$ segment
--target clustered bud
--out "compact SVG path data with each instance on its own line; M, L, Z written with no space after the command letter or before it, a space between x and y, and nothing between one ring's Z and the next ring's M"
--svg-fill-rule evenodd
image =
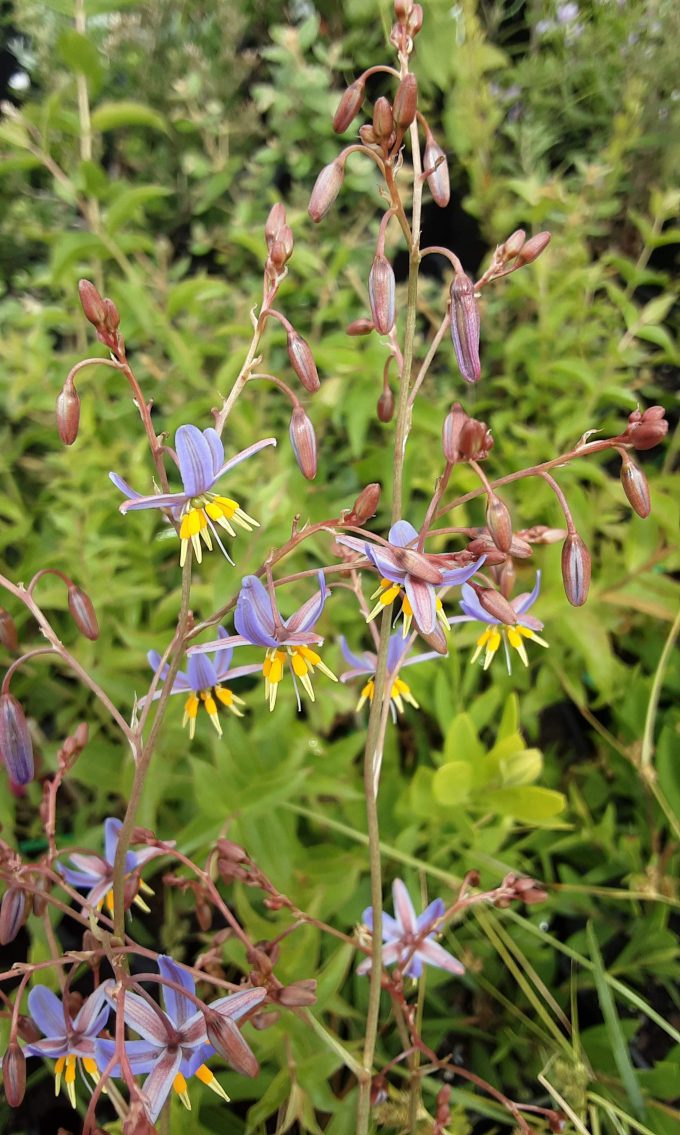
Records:
M369 298L373 320L376 330L381 334L387 334L392 330L395 320L396 282L393 269L388 259L383 254L377 253L373 261L369 276Z
M21 706L17 699L9 693L5 693L0 696L0 753L7 769L11 781L18 785L26 785L33 779L34 773L33 747L27 722Z
M439 207L444 208L450 203L450 185L448 165L443 150L428 128L427 133L423 161L425 175L433 199Z
M644 473L625 450L622 452L622 463L620 473L623 490L632 508L640 517L645 518L651 513L651 501L648 482Z
M443 452L448 463L455 464L462 461L478 461L486 459L494 444L491 432L486 423L470 417L463 409L460 404L455 402L445 420L442 433Z
M120 323L120 315L114 302L109 298L103 298L93 284L89 280L81 279L78 285L79 295L83 312L90 323L94 326L97 333L97 338L109 348L115 355L120 355L124 348L123 340L118 330Z
M408 73L403 78L398 88L395 96L392 110L394 126L403 133L415 119L417 108L417 80L415 75Z
M85 591L71 583L68 587L67 594L69 611L80 632L87 638L94 642L99 636L99 629L96 614L91 600Z
M457 272L450 287L451 323L451 336L460 373L467 382L474 383L478 381L481 375L479 352L480 328L480 316L473 282L465 273Z
M56 418L58 431L60 438L64 444L70 446L75 442L78 434L80 414L80 400L73 380L69 375L56 401Z
M547 231L542 231L522 243L522 245L517 255L515 263L515 267L519 268L528 264L536 260L546 248L551 238L551 233Z
M642 451L653 447L661 442L668 432L668 423L665 419L665 409L660 406L651 406L643 412L636 410L629 415L627 430L622 439L638 450Z
M570 531L563 545L561 561L563 583L566 596L569 602L574 606L582 606L586 601L589 589L591 574L591 559L590 554L582 538L574 531Z
M282 273L293 252L294 240L292 231L286 222L285 207L278 201L270 210L264 228L264 233L268 251L268 257L265 268L265 272L267 276L274 279Z
M288 986L281 989L278 995L278 999L279 1003L287 1007L304 1007L309 1006L315 1003L317 999L316 992L317 983L315 979L303 979L295 982Z
M318 175L313 188L308 206L308 214L315 223L320 222L333 205L342 187L344 179L344 159L340 156L322 169Z
M320 388L320 382L318 373L311 349L305 339L292 328L289 328L287 336L287 351L290 362L296 374L307 391L314 393Z
M291 444L299 467L305 478L311 480L315 478L317 470L317 453L316 436L312 422L301 405L297 404L294 408L291 418L289 432Z
M395 137L393 113L392 107L387 97L381 96L374 103L373 120L373 131L375 142L381 146L384 150L388 150Z

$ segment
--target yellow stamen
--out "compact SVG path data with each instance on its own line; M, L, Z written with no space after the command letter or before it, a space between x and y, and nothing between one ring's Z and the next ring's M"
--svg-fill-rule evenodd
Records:
M374 694L374 681L371 677L366 683L361 692L356 708L357 711L361 709L367 700L372 702Z
M518 628L509 626L506 629L507 638L511 647L516 650L525 666L528 666L528 658L522 636Z
M58 1058L55 1065L55 1095L58 1096L61 1088L61 1081L66 1061L66 1057L63 1056Z
M144 913L151 913L151 909L145 901L141 897L138 893L133 900L133 904L140 908Z
M202 1064L198 1068L195 1073L197 1079L212 1090L228 1103L230 1098L221 1086L211 1071L206 1065Z
M207 690L201 692L200 697L204 705L212 723L219 736L222 736L222 730L220 722L216 703L212 695L211 691Z
M231 711L235 716L243 717L243 713L238 708L239 705L245 705L245 702L228 688L219 686L216 686L214 690L215 695L219 701Z
M421 708L413 696L407 683L400 678L396 678L393 684L391 696L393 700L397 701L397 696L404 699L415 708Z
M96 1083L99 1081L100 1077L96 1061L91 1057L82 1057L82 1064L85 1071Z
M185 703L183 722L183 728L189 723L189 733L190 739L193 739L195 734L196 719L200 703L196 693L190 694Z
M69 1054L66 1058L66 1062L64 1078L65 1088L72 1107L76 1108L75 1080L76 1072L76 1058L74 1054Z
M404 594L402 602L401 613L403 617L402 632L403 639L407 637L409 633L412 621L413 613L412 607L407 595Z
M191 1109L191 1103L188 1093L186 1080L182 1074L178 1072L173 1082L173 1088L175 1092L179 1097L185 1108L190 1111Z
M276 648L270 648L267 652L263 665L263 674L265 678L265 697L269 704L270 712L274 709L277 697L278 687L283 675L286 653Z
M379 588L370 598L374 598L379 595L378 601L365 620L368 622L372 621L382 609L391 604L400 594L401 588L397 585L386 579L381 579Z
M106 907L109 912L113 915L114 909L114 899L113 890L110 890L106 895L104 901Z

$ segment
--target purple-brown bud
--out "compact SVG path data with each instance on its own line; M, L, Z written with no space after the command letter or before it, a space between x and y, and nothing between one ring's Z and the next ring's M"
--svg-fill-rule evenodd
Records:
M494 441L490 430L486 423L476 419L470 418L462 425L459 440L460 459L469 461L473 460L478 461L485 459L493 447Z
M317 470L317 452L316 437L313 424L301 405L297 404L294 409L291 417L289 433L292 447L299 467L304 477L310 480L315 478Z
M268 248L273 241L277 238L281 229L286 223L286 218L285 207L281 202L277 202L272 207L268 215L264 228L264 234Z
M79 296L84 315L91 324L97 328L105 324L106 318L106 311L104 305L104 301L97 289L91 282L85 279L80 279L78 286Z
M629 417L629 425L625 435L626 440L637 450L642 451L653 447L661 442L665 437L668 431L668 422L664 420L665 410L662 406L651 406L640 415L640 411L634 411Z
M371 483L364 488L356 499L350 512L345 518L346 522L361 527L376 514L379 505L381 493L381 486L377 483Z
M24 923L28 915L28 901L25 892L20 888L10 886L3 896L0 906L0 945L4 946L13 941Z
M412 10L413 5L411 0L394 0L394 10L396 19L402 23L406 21Z
M387 385L383 390L378 400L376 409L378 418L382 423L388 423L393 419L395 405L394 398L391 388Z
M275 270L275 274L281 273L288 259L286 247L283 241L277 238L272 242L269 253L268 264L271 264Z
M518 229L511 234L504 243L501 248L503 262L506 263L514 259L518 256L524 245L526 240L526 234L524 230Z
M382 145L389 141L394 132L394 124L392 108L387 98L380 96L376 101L374 105L373 122L373 129L376 142Z
M541 254L547 246L551 239L551 233L546 230L535 235L524 242L516 258L516 267L522 267L536 260Z
M315 223L320 222L333 205L342 187L344 179L344 160L337 158L331 163L325 166L318 175L310 197L308 208L308 214Z
M437 623L433 631L426 634L419 629L420 636L428 645L431 649L442 655L448 654L448 641L442 627Z
M87 722L80 722L73 735L78 750L81 751L86 747L89 737L89 727Z
M11 1108L18 1108L23 1101L26 1087L26 1060L22 1049L16 1041L12 1041L9 1045L2 1062L3 1083L7 1102Z
M620 475L624 492L633 510L642 518L649 516L651 509L651 502L648 482L644 473L631 458L627 452L623 451Z
M456 402L452 406L450 411L445 419L442 431L442 448L447 462L455 464L462 459L459 447L461 433L464 425L471 420L460 404Z
M0 643L8 650L14 652L18 646L18 637L15 623L9 612L4 608L0 606Z
M511 547L513 535L513 529L511 516L506 504L493 492L488 498L486 513L486 526L495 544L501 551L508 553Z
M42 1039L42 1035L35 1022L28 1016L20 1014L17 1021L17 1031L19 1036L27 1043L33 1044Z
M287 336L287 351L290 362L296 374L307 391L314 393L320 388L320 382L316 366L311 349L305 339L300 336L296 331L291 329Z
M49 892L49 885L47 881L44 877L39 877L36 883L36 888L32 896L31 902L33 914L37 917L42 917L47 907L47 896Z
M220 838L216 844L216 849L220 857L235 863L242 863L248 860L248 854L244 848L233 841L226 838Z
M73 380L69 378L65 383L56 401L56 419L59 436L63 443L70 446L75 442L78 434L80 414L80 400Z
M287 1007L302 1007L311 1005L315 1003L317 999L316 994L317 982L313 979L302 979L291 984L280 991L278 998L279 1003Z
M346 329L346 334L354 337L368 335L375 329L372 321L367 318L361 318L351 322Z
M501 592L505 598L509 598L512 594L514 590L517 576L515 565L512 556L508 556L503 564L500 568L498 575L498 580Z
M34 771L33 748L27 722L20 703L13 695L7 693L0 695L0 753L7 769L11 782L20 785L26 785L33 779Z
M107 330L112 331L116 331L120 324L120 315L114 301L106 297L103 301L105 312L104 324Z
M433 199L439 207L444 208L450 203L450 183L448 165L444 151L429 130L426 139L423 161L427 182Z
M352 83L343 94L333 119L333 130L339 134L345 132L361 109L365 96L365 83L363 79L359 78Z
M393 119L395 128L404 132L415 119L417 109L418 89L417 80L415 74L407 73L399 85L394 99L393 110Z
M237 1026L231 1019L216 1012L208 1009L205 1013L207 1035L209 1041L218 1053L238 1073L251 1077L257 1076L259 1070L259 1065L257 1060L242 1036ZM252 990L252 994L260 994L259 998L253 997L253 1008L263 999L263 990Z
M410 15L408 19L408 29L412 37L415 37L421 30L423 22L423 8L421 4L415 3L412 7Z
M481 605L487 613L506 625L514 626L517 621L517 615L510 603L499 592L492 588L485 588L472 584Z
M368 124L364 124L359 129L359 136L362 143L368 146L377 144L377 141L374 130L372 125Z
M478 381L481 375L481 371L479 355L480 321L479 309L475 295L473 281L463 273L456 273L450 289L451 313L451 334L460 373L467 382L474 383Z
M195 907L196 917L199 927L203 932L207 932L211 928L213 915L213 907L206 901L197 898Z
M583 539L573 530L568 534L563 546L561 559L563 583L567 599L572 605L577 607L583 605L587 599L591 575L591 557Z
M84 636L92 641L98 640L99 634L99 629L96 614L91 600L85 591L71 583L68 589L68 605L71 615L79 630Z
M157 1135L157 1129L149 1119L146 1110L144 1103L141 1099L131 1101L122 1129L122 1135Z
M370 304L375 328L381 334L387 334L392 330L395 320L396 284L394 272L390 263L384 255L378 253L373 260L368 283Z

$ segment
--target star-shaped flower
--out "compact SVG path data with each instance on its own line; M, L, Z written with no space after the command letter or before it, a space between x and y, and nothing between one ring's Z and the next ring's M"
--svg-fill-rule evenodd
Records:
M528 639L543 647L550 645L535 632L543 630L543 623L526 613L538 597L540 590L541 573L537 570L535 586L530 593L523 593L510 601L510 606L517 616L515 624L503 623L483 608L475 591L468 585L463 585L460 606L465 614L451 617L448 623L480 622L486 626L477 641L476 648L471 660L473 664L484 650L484 659L483 666L485 670L489 667L502 642L504 647L508 672L511 672L511 657L509 647L513 648L519 655L524 665L529 665L524 640Z
M381 931L383 940L386 944L382 956L384 965L388 966L396 963L406 976L420 978L425 963L459 976L464 973L464 966L435 941L436 925L445 912L445 903L440 899L436 899L417 917L405 884L397 878L393 885L394 918L383 912ZM372 907L364 911L362 918L370 931L374 932ZM371 960L369 956L357 968L358 975L370 972Z
M85 902L99 910L105 902L108 909L113 913L113 867L122 822L115 818L107 818L104 823L104 856L72 852L69 857L72 866L58 865L59 872L71 886L88 891ZM150 847L137 851L127 851L125 863L125 876L130 882L126 889L126 908L129 903L127 897L129 891L129 902L134 902L145 911L149 909L137 893L140 888L152 894L150 888L140 880L139 874L141 867L151 859L165 853L161 848Z
M102 985L83 1002L76 1016L72 1017L66 1006L59 997L46 986L37 984L28 995L29 1015L44 1035L45 1039L26 1045L25 1052L29 1055L40 1056L55 1059L55 1095L59 1094L63 1075L65 1088L72 1106L76 1107L75 1085L76 1061L80 1059L83 1070L96 1082L99 1076L95 1055L95 1039L107 1024L110 1011L106 996L112 983L108 982Z
M400 632L390 636L387 658L387 685L390 690L391 708L394 721L397 712L403 713L405 701L417 709L419 706L412 694L410 688L400 675L402 668L440 657L439 653L434 651L422 653L410 658L404 658L412 645ZM339 676L341 682L347 682L358 676L369 675L368 681L363 685L356 709L361 709L367 700L372 701L375 690L374 676L376 671L377 657L375 653L368 651L357 654L350 650L343 635L341 639L341 649L346 660L352 668Z

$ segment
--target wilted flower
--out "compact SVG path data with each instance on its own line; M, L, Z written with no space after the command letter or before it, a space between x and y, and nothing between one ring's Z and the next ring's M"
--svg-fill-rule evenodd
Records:
M324 639L312 630L330 593L326 585L323 572L318 572L319 592L287 619L282 618L267 590L255 575L244 576L236 607L234 621L238 634L193 648L189 651L190 655L227 649L232 646L253 645L267 648L262 670L265 680L265 695L271 711L275 706L279 684L283 676L286 660L291 668L299 708L301 707L297 678L311 699L315 699L311 676L316 668L334 681L338 680L309 644L320 644Z
M83 1070L96 1082L99 1078L95 1054L95 1039L107 1023L110 1011L106 999L110 983L104 983L84 1001L76 1016L72 1017L66 1005L48 987L41 985L35 986L28 995L28 1007L30 1016L46 1038L26 1045L25 1050L27 1054L55 1059L55 1094L59 1094L62 1078L72 1107L76 1107L75 1085L76 1059L80 1059Z
M198 563L202 560L201 537L208 549L212 549L211 532L227 560L232 562L220 539L216 525L221 526L231 537L236 535L231 524L232 520L248 531L259 526L257 521L243 511L237 501L212 492L213 486L229 471L265 447L276 444L276 438L266 438L251 445L228 460L224 461L224 446L216 430L211 427L203 431L192 425L183 425L176 431L175 446L184 491L180 493L166 493L144 496L133 490L123 478L112 472L109 476L118 489L130 498L119 507L121 512L154 508L168 508L180 519L180 538L181 544L180 565L184 564L190 542Z
M477 641L476 648L471 660L473 664L484 650L484 659L483 668L487 670L502 641L504 646L508 672L512 671L509 647L517 651L525 666L528 662L524 639L528 639L544 647L549 645L535 632L543 630L543 623L526 613L539 596L541 573L537 571L535 586L531 593L524 593L511 600L507 605L508 612L514 611L517 620L513 623L506 623L495 617L483 607L474 589L468 585L463 585L460 605L465 614L451 617L448 623L480 622L487 625Z
M395 879L393 887L394 918L383 912L381 930L383 940L386 944L382 954L383 964L387 966L397 963L407 977L419 978L422 974L423 964L428 964L459 976L464 973L464 966L435 941L435 927L445 912L445 905L442 899L435 899L418 918L403 880ZM372 907L368 907L361 917L370 931L374 931ZM372 958L366 958L357 968L357 974L364 974L370 971Z
M413 696L409 686L399 675L402 668L440 657L440 653L433 651L419 654L407 659L404 658L411 645L399 632L391 636L388 647L386 685L390 691L391 709L394 721L397 712L403 713L405 701L417 709L419 705ZM362 688L356 709L361 709L367 700L372 701L374 696L375 688L374 676L376 671L377 657L375 653L367 651L357 654L350 650L343 635L341 644L343 655L352 668L340 675L340 682L346 682L362 675L369 675L369 679Z
M119 835L122 825L121 821L115 818L107 818L104 823L104 856L74 852L70 856L71 866L59 865L58 869L68 884L76 888L86 890L85 902L99 910L105 902L108 909L113 913L113 868ZM146 862L165 853L161 848L148 847L138 852L127 851L125 863L125 878L131 880L134 896L132 900L145 911L149 909L137 893L140 887L150 893L150 888L139 879L138 872Z

